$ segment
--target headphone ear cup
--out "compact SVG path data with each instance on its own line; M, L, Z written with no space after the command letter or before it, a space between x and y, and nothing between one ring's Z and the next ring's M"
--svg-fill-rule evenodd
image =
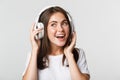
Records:
M71 29L71 33L74 32L74 26L72 18L68 12L67 15L70 22Z
M70 21L71 28L71 32L74 32L74 25L72 21Z
M41 29L43 30L35 36L36 39L39 40L37 39L42 39L44 36L44 24L41 22L39 22L35 24L34 28L34 30L42 28Z

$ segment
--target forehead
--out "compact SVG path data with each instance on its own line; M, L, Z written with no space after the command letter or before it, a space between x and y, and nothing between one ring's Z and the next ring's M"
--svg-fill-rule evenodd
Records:
M59 21L57 22L61 21L66 20L66 18L63 13L58 12L53 14L52 14L49 20L49 22L54 21Z

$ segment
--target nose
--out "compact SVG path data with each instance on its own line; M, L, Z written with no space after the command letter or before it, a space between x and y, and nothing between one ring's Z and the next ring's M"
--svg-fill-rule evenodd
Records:
M57 26L57 29L59 32L63 31L63 28L61 24Z

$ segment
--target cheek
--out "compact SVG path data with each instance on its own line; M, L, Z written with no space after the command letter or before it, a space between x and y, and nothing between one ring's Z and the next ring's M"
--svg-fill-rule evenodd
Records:
M65 28L65 31L67 35L68 36L70 32L69 29L69 27Z
M50 28L48 28L47 31L48 38L52 38L50 37L54 36L55 32L55 30Z

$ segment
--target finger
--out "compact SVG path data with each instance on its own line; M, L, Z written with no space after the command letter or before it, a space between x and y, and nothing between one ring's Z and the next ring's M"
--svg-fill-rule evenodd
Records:
M32 27L30 29L31 34L33 30L34 32L35 21L33 24L32 22Z
M33 31L33 35L35 35L42 32L43 30L43 28L39 29Z
M37 29L35 30L43 30L45 28L41 27Z
M37 34L38 33L43 31L41 30L45 29L43 27L36 29L34 29L35 25L35 23L33 23L30 31L32 35L33 34Z
M73 32L72 36L72 40L70 46L70 47L74 47L76 42L76 32Z
M35 26L35 22L33 23L32 24L32 25L30 29L30 38L34 37L33 36L33 27Z

